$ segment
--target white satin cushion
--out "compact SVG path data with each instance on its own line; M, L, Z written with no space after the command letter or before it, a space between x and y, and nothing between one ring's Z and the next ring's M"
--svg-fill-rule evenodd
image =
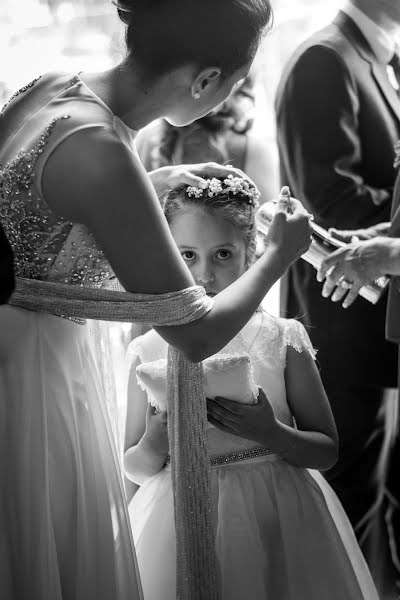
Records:
M205 393L208 398L223 397L243 404L255 404L257 400L258 389L253 376L249 354L236 354L232 355L222 354L217 354L203 361ZM166 410L167 384L167 362L164 358L156 361L140 364L136 369L138 381L141 387L147 392L150 403L160 410Z

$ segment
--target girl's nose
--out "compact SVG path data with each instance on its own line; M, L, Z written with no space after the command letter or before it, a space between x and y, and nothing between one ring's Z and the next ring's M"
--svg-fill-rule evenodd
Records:
M197 272L195 275L195 277L199 285L207 286L215 281L215 275L213 270L210 265L204 264L206 265L199 265Z

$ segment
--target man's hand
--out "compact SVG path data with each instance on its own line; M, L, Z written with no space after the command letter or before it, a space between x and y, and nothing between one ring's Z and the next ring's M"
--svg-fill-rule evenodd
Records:
M400 273L400 240L392 238L376 237L369 240L356 242L337 250L324 260L316 278L321 282L326 278L322 291L324 297L331 297L332 301L337 302L344 298L343 307L346 308L352 304L357 297L358 293L363 286L371 283L382 275Z
M330 228L329 231L330 235L336 239L345 243L351 243L356 242L360 240L367 240L372 239L379 236L387 236L391 223L389 222L385 222L368 228L353 230L339 230L335 228Z

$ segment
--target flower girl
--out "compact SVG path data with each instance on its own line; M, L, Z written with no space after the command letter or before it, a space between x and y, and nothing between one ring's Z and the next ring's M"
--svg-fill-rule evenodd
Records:
M305 329L299 322L273 317L260 308L240 333L220 353L203 361L209 420L208 438L212 502L221 600L378 600L377 593L348 521L336 497L320 474L307 469L328 469L337 459L337 435L329 405L314 362L315 353ZM145 600L176 600L176 559L174 506L169 454L166 396L167 344L154 330L132 341L129 349L130 369L124 463L127 477L140 486L130 505L130 514ZM169 192L164 201L164 211L174 238L197 284L203 285L210 296L219 293L246 271L254 259L256 244L255 213L259 192L246 180L232 175L225 179L208 179L206 188L181 186Z

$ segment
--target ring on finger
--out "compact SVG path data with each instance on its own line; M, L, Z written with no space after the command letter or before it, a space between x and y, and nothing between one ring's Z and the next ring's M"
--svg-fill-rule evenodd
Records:
M340 279L338 283L341 288L344 289L351 289L353 283L349 281L343 277L343 278Z

